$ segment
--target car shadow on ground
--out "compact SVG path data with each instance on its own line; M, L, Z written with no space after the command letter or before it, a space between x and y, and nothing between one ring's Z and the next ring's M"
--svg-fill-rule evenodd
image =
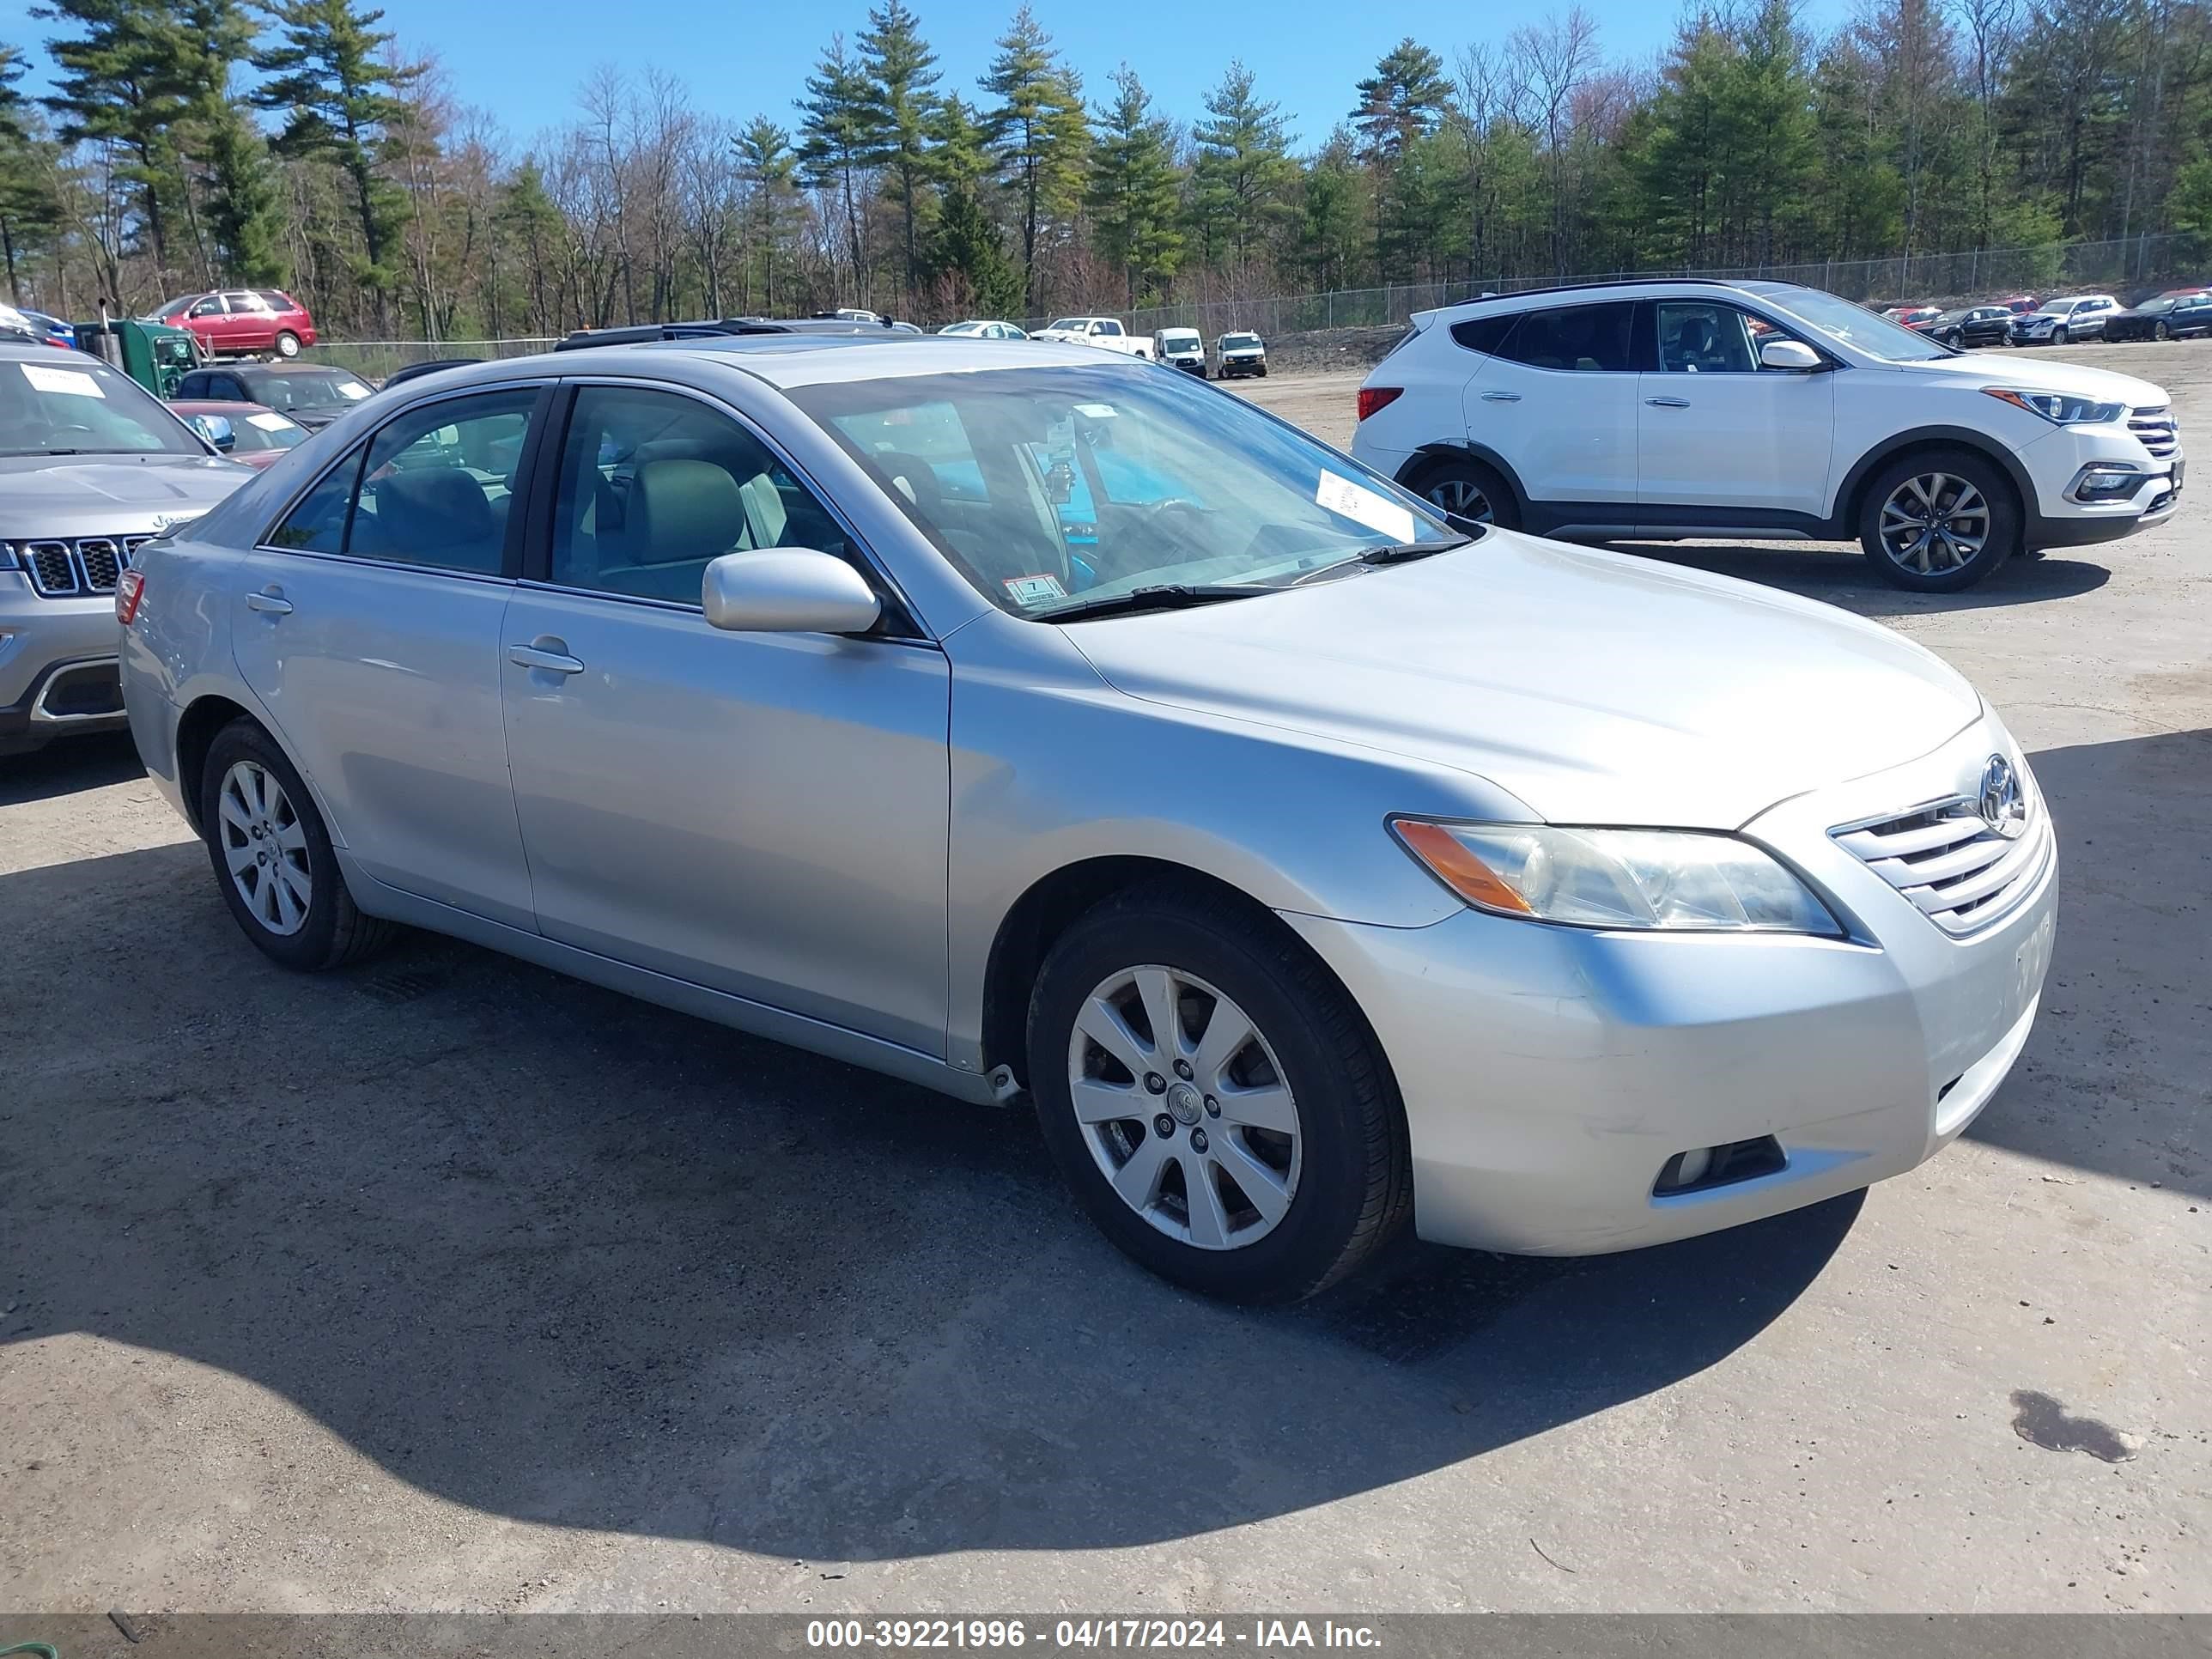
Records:
M27 755L0 757L0 807L28 804L143 777L145 770L128 732L119 732L56 740Z
M1058 1185L1027 1114L970 1108L462 946L418 936L382 963L320 979L284 975L239 938L189 842L0 877L0 904L19 963L16 1013L39 1042L0 1103L0 1159L15 1238L0 1340L79 1332L213 1366L276 1392L395 1475L453 1501L526 1521L708 1540L798 1560L860 1560L981 1548L1096 1548L1194 1535L1382 1488L1607 1409L1721 1362L1783 1314L1829 1261L1861 1207L1846 1198L1736 1234L1589 1261L1510 1261L1403 1243L1370 1273L1297 1310L1242 1311L1178 1292L1126 1262L1087 1225Z
M1752 545L1621 542L1609 544L1612 550L1781 588L1875 618L2035 604L2076 597L2103 586L2112 579L2109 568L2078 553L2051 552L2035 559L2012 559L1980 583L1956 593L1917 594L1894 588L1881 579L1858 549L1811 549L1786 544Z

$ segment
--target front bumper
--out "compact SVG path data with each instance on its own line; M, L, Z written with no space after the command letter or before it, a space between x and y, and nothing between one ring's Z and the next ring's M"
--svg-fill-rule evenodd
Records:
M118 729L126 723L116 672L118 630L112 597L51 599L38 596L21 571L0 571L0 742L16 748L60 735Z
M1264 375L1267 369L1267 361L1264 356L1223 358L1217 371L1223 379L1243 375Z
M2124 425L2057 427L2017 451L2036 489L2026 530L2027 545L2037 548L2087 545L2116 539L2163 522L2176 508L2186 465L2185 453L2177 446L2172 454L2154 458ZM2084 471L2101 463L2118 463L2140 471L2141 481L2130 494L2110 500L2085 502L2072 499L2068 492Z
M2018 753L1992 719L1911 766L1783 804L1743 830L1795 865L1850 923L1850 939L1596 932L1543 926L1468 911L1429 927L1406 930L1285 916L1344 981L1371 1021L1399 1081L1411 1131L1418 1232L1442 1243L1547 1255L1605 1253L1708 1232L1814 1203L1911 1170L1957 1136L1990 1099L2026 1044L2056 933L2056 854L1997 922L1962 939L1948 934L1831 836L1830 829L1955 793L1993 752ZM1677 1153L1772 1135L1787 1161L1770 1174L1676 1196L1654 1196L1660 1172Z

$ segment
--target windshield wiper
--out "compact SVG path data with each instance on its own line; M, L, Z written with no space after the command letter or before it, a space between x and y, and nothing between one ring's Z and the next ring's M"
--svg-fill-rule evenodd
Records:
M1462 536L1442 541L1398 543L1365 550L1352 556L1360 563L1370 565L1385 565L1409 561L1449 551L1470 544L1474 538Z
M1080 601L1041 615L1038 619L1058 623L1160 610L1182 609L1252 597L1271 590L1256 586L1218 584L1167 584L1141 586L1127 592Z

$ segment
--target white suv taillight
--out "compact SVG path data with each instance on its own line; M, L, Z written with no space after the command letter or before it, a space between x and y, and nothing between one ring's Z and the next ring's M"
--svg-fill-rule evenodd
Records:
M119 624L127 627L132 624L142 599L144 584L143 572L127 568L118 574L115 590L115 611Z

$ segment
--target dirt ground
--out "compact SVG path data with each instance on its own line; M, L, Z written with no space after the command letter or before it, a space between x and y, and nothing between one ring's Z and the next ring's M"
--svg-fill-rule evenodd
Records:
M967 1108L461 946L420 937L373 968L311 981L283 976L237 936L194 845L118 740L64 746L0 769L0 1607L67 1610L1841 1609L2212 1611L2212 489L2200 483L2169 525L2127 542L2013 566L1966 595L1903 598L1839 550L1705 545L1649 551L1839 603L1923 640L1975 679L2029 750L2062 834L2065 892L2056 967L2024 1061L1965 1140L1917 1173L1856 1198L1713 1238L1588 1262L1513 1261L1407 1246L1381 1270L1291 1314L1240 1313L1176 1293L1120 1259L1062 1196L1025 1117ZM2212 343L2072 350L2167 385L2191 436L2212 428ZM1356 375L1266 381L1253 394L1334 441L1347 436Z

